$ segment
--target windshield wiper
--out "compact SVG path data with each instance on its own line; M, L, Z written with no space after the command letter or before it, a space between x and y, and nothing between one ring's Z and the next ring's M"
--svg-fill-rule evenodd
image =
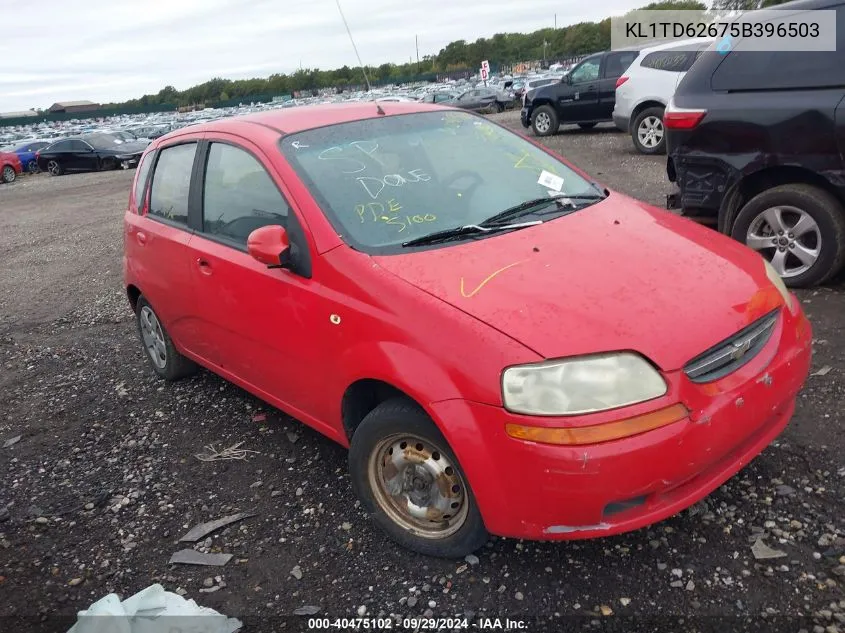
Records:
M494 226L485 226L472 224L456 227L439 231L410 240L402 243L401 246L406 247L433 244L465 237L469 237L481 235L493 232L508 230L514 230L542 224L542 220L512 224L497 224Z
M575 201L594 202L602 200L607 196L596 194L568 195L562 194L549 197L542 197L531 199L502 211L481 222L481 226L488 227L494 226L501 222L512 220L527 215L544 215L548 213L557 211ZM555 208L551 210L541 210L542 207L546 207L550 204L554 204ZM572 203L572 207L577 206Z

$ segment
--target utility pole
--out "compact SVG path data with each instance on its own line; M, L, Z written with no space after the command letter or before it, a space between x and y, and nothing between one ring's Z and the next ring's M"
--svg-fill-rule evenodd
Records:
M415 35L416 54L417 60L417 73L419 76L420 69L419 52L418 35Z
M555 12L554 17L554 28L557 29L557 15Z

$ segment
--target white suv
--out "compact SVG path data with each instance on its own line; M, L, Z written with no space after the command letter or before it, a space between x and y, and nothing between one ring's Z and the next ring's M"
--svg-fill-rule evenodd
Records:
M618 128L631 134L635 148L643 154L665 153L665 136L662 119L664 109L675 91L677 85L701 53L711 44L713 40L694 40L674 41L644 49L623 75L617 80L613 120Z

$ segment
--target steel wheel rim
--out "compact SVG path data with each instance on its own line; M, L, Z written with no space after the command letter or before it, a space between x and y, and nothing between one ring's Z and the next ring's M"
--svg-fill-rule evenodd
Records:
M547 113L542 112L535 115L535 125L538 132L545 133L550 127L551 121Z
M15 178L15 172L11 167L7 166L3 170L3 180L8 183L13 181Z
M167 351L163 332L160 323L152 309L145 305L141 311L139 318L142 338L148 354L155 365L160 369L164 369L167 363Z
M377 504L393 522L416 535L428 539L444 539L455 533L465 524L468 514L467 488L456 467L435 443L412 434L394 434L381 440L371 452L368 467L368 479Z
M770 263L776 272L783 278L790 278L804 273L815 265L821 253L822 242L821 231L816 221L805 211L794 206L778 205L764 210L754 218L748 228L745 241L746 245L761 253Z
M50 174L54 175L58 175L60 167L57 161L50 161L48 164L48 170Z
M651 149L658 146L663 139L664 135L664 130L662 121L659 117L653 116L648 116L640 122L637 132L639 141L643 146Z

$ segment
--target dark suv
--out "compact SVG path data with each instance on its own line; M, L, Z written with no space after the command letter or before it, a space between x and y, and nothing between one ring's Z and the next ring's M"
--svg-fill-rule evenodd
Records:
M708 223L761 253L790 287L804 287L821 283L837 274L845 265L845 57L845 0L799 0L776 7L800 12L771 22L812 22L811 9L836 10L836 52L742 51L742 40L734 41L729 52L719 52L714 45L698 59L680 83L664 114L668 153L667 173L680 191L667 197L668 208L683 208L683 214ZM743 20L755 20L754 13L743 16Z
M537 137L555 134L561 124L577 124L583 128L590 128L601 122L611 122L615 103L616 82L639 55L639 50L606 51L589 56L580 62L557 83L541 87L527 94L521 113L521 122L525 128L531 127Z

